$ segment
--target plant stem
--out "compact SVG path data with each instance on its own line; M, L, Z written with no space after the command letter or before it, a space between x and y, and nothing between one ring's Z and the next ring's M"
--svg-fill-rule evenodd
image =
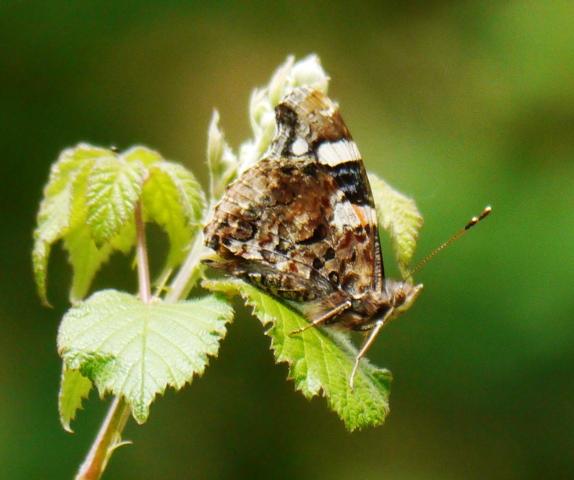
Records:
M151 286L147 250L147 246L145 232L145 225L143 221L141 201L136 205L135 214L135 218L137 241L136 252L137 250L137 258L138 276L139 292L141 300L145 303L150 303L151 299Z
M91 448L76 477L76 480L99 480L114 449L120 442L121 438L121 434L130 415L130 408L122 397L116 397L111 404L106 417Z
M121 435L125 427L131 411L129 406L123 397L115 397L109 409L105 419L91 448L77 475L75 480L96 480L100 479L115 448L121 444ZM135 211L135 221L137 241L136 252L138 272L139 294L141 299L144 303L148 303L152 300L145 231L145 226L142 215L141 202L137 203Z
M171 284L165 298L166 301L173 302L186 297L191 289L195 271L199 265L204 248L203 241L203 236L202 232L198 232L192 245L189 254Z
M177 274L171 283L168 291L165 296L165 300L171 302L177 301L185 298L193 286L193 281L195 278L205 247L203 244L203 234L200 230L196 236L188 255ZM205 219L210 218L213 205L212 203L207 210L202 224L205 224Z

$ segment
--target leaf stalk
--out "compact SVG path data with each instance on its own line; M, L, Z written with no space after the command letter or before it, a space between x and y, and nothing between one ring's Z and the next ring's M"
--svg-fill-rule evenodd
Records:
M77 475L75 480L96 480L100 479L115 448L122 444L121 436L131 413L130 407L122 396L114 398L104 421L92 446ZM139 294L143 303L150 303L152 299L145 227L142 211L141 199L137 204L134 212L137 242L136 248Z
M96 480L100 479L115 448L121 444L121 434L126 424L130 414L130 407L122 397L116 397L110 406L108 413L88 454L75 478L77 480Z
M196 272L200 265L205 249L203 232L200 230L195 237L188 254L182 265L169 287L165 300L169 302L174 302L186 298L193 285L193 281ZM210 218L214 203L212 199L209 208L206 209L202 225Z

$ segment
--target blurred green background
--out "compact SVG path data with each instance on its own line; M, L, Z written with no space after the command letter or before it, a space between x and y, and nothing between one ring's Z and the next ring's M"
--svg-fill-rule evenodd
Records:
M484 479L574 478L574 251L574 5L573 1L426 1L362 2L351 7L345 2L257 2L0 0L0 144L2 149L0 203L2 223L0 273L0 479L71 478L92 440L107 407L93 394L75 425L76 435L65 434L58 423L57 398L60 364L55 348L56 327L66 307L70 271L59 247L51 263L50 294L54 309L42 309L35 294L29 258L36 210L49 167L61 149L81 141L122 148L141 142L192 168L203 181L207 125L214 105L220 110L227 137L235 147L248 136L247 105L251 89L264 83L290 52L300 57L316 51L332 78L330 93L338 101L369 168L417 200L425 218L418 256L431 249L490 202L495 213L473 233L433 261L418 277L426 287L414 308L385 331L369 355L375 363L390 368L394 375L390 417L383 427L350 434L322 400L306 401L286 379L286 367L275 365L259 323L242 309L206 376L176 395L172 390L153 405L149 422L141 428L130 423L125 434L136 445L121 449L112 460L106 478L131 479ZM99 275L96 286L134 287L129 259L120 256Z

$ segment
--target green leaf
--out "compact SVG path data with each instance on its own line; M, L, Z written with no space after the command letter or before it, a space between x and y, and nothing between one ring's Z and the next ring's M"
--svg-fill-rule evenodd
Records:
M130 148L121 154L121 158L128 162L138 162L148 167L156 163L163 161L163 158L160 153L154 150L148 148L144 146L135 146Z
M205 196L201 187L192 173L180 164L164 161L156 167L169 176L170 180L175 186L179 194L181 205L183 206L188 222L192 225L201 222L204 211L206 207L206 203Z
M41 203L37 221L37 227L34 232L34 243L32 255L34 275L40 298L44 304L48 304L47 295L47 274L48 260L51 250L51 246L60 238L61 238L68 228L71 187L69 187L55 195L44 199Z
M50 179L44 190L44 196L38 215L38 225L34 233L35 241L32 257L35 277L40 297L47 304L46 284L48 260L52 245L62 239L73 269L73 276L70 298L73 303L81 299L87 294L96 273L115 251L129 252L135 245L135 233L134 210L137 203L143 197L145 220L158 223L167 233L171 242L167 260L167 270L178 266L185 256L187 249L200 228L206 204L202 189L192 174L180 165L165 161L158 152L142 146L133 147L122 154L118 154L110 150L82 144L72 149L65 150L52 168Z
M185 257L186 249L199 229L206 204L204 195L201 187L191 172L180 165L165 161L150 166L149 174L143 190L143 201L144 211L147 220L157 223L166 231L170 241L170 249L167 260L167 267L172 268L178 265Z
M112 252L112 248L108 245L98 248L89 233L89 228L77 228L64 238L64 247L68 252L68 259L73 268L72 283L69 296L72 303L76 303L85 297L96 273L99 269L109 258Z
M377 368L363 358L352 391L349 386L349 379L357 352L345 335L330 328L311 328L298 335L290 336L292 331L307 325L308 321L302 316L270 296L250 285L235 279L213 281L204 281L204 287L229 294L239 294L253 309L255 315L265 326L270 325L266 332L271 338L271 346L277 362L286 362L289 366L289 378L294 380L296 389L300 391L308 398L321 394L326 397L329 407L336 412L350 431L360 428L382 424L389 411L388 401L390 390L391 375L389 370Z
M95 384L101 395L109 392L117 396L122 395L130 405L134 418L140 423L146 422L149 412L149 407L155 396L163 392L168 385L178 389L190 382L194 374L202 374L208 362L208 357L217 355L220 341L226 333L225 323L232 319L233 310L224 300L214 296L176 303L156 302L145 304L132 295L112 290L106 290L97 293L68 311L61 323L58 335L58 350L68 369L78 370Z
M77 410L81 409L83 400L88 397L92 387L92 382L81 374L80 371L66 368L64 364L62 371L61 381L58 402L60 420L64 429L70 433L74 433L70 426L71 421L75 419Z
M106 155L99 158L92 164L79 171L74 186L71 216L73 228L64 236L64 247L68 252L68 258L73 270L73 277L70 292L70 301L75 303L85 297L97 272L109 259L114 251L118 250L126 254L132 249L136 241L135 224L133 214L120 226L120 230L111 238L102 244L97 244L94 238L92 229L87 220L89 212L88 191L91 174L101 160L105 163L116 154L106 149ZM151 163L156 153L143 147L134 147L121 156L126 160L132 163L132 168L141 169L141 164L146 162L146 154L149 158L146 163ZM111 214L114 214L113 210L109 210ZM139 157L135 158L136 153Z
M111 152L110 150L81 143L75 147L65 149L60 155L57 161L53 164L51 168L49 181L44 190L44 197L48 198L56 195L67 188L74 179L74 176L80 168L93 163L96 159L109 156Z
M49 180L44 190L44 196L41 202L37 218L37 226L34 232L34 244L32 256L35 279L40 297L44 303L48 304L46 289L47 265L52 245L65 236L74 225L74 216L72 215L75 187L77 183L97 158L108 155L108 150L81 144L74 148L64 150L57 161L52 166Z
M98 245L102 245L118 234L127 221L132 219L136 204L140 198L145 172L143 164L139 162L128 162L119 156L112 156L105 158L100 158L94 165L88 177L86 200L88 209L87 214L87 222L90 227L92 237Z
M94 165L88 165L78 172L73 188L73 201L71 209L71 223L72 227L63 238L64 246L68 253L68 260L72 266L73 274L72 283L70 291L70 300L73 304L84 298L88 292L94 277L103 264L107 262L115 249L127 254L135 244L135 224L133 218L126 221L117 235L110 240L101 245L97 245L92 235L92 231L87 222L88 210L87 195L89 175Z
M70 302L75 303L84 298L89 290L90 286L95 275L102 265L109 260L113 249L109 243L99 248L92 239L88 226L76 228L65 237L64 242L64 247L68 252L68 259L73 268L72 283L70 290Z
M389 233L400 270L404 278L409 276L408 266L414 254L419 231L423 223L423 218L416 206L415 201L399 192L374 174L369 174L369 179L373 194L380 226Z

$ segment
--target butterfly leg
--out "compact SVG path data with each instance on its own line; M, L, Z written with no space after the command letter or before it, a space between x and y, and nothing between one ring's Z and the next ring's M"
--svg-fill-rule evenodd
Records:
M361 358L364 356L371 346L384 324L384 318L377 321L374 327L369 334L357 355L355 361L350 377L349 381L349 385L352 392L354 386L354 379L356 375L359 365Z
M351 301L346 301L326 313L320 317L314 320L307 325L298 329L292 331L289 335L292 336L301 333L310 328L317 327L351 307Z

